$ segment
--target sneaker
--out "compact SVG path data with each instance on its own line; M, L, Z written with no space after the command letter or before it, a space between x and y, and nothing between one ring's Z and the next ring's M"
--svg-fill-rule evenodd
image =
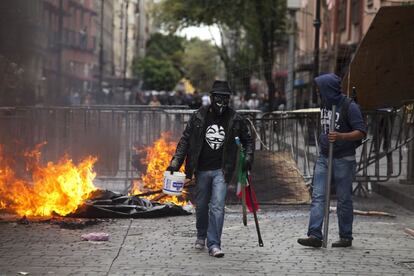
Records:
M205 240L203 239L197 239L195 243L195 248L199 250L200 250L204 249L205 245Z
M332 247L348 247L352 246L352 241L353 240L349 239L340 238L340 240L333 243L332 242Z
M322 241L319 239L315 237L311 236L307 237L309 238L301 238L297 240L298 243L304 246L308 246L317 248L322 246Z
M209 255L217 258L220 258L224 256L224 252L219 248L218 247L214 247L209 251Z

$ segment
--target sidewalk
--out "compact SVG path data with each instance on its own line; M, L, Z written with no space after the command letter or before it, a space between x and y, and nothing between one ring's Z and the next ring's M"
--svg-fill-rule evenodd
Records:
M242 225L240 206L232 205L227 207L222 243L226 254L224 258L216 259L209 256L206 250L200 252L193 248L195 232L195 216L176 217L153 219L123 219L111 220L79 230L62 229L58 226L45 223L31 223L24 225L0 221L0 275L22 275L18 272L28 272L32 275L322 275L414 275L414 238L403 232L406 227L414 228L414 213L409 211L382 197L374 194L367 199L355 198L355 209L382 211L396 214L397 218L379 217L355 216L354 231L354 247L345 249L316 249L304 248L296 243L296 238L305 236L308 218L308 205L294 206L263 206L259 218L264 244L263 248L258 247L253 218L249 215L247 228ZM88 242L79 240L82 234L102 231L110 234L110 240L106 242ZM337 220L335 214L331 214L330 243L337 238Z

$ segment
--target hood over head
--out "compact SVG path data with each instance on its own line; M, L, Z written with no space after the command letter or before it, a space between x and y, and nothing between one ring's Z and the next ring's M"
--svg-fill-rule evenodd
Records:
M325 106L330 107L333 105L338 105L341 100L343 97L341 89L341 81L340 77L335 74L331 73L327 74L321 75L315 78L315 82L319 89L320 97L321 95L322 105Z

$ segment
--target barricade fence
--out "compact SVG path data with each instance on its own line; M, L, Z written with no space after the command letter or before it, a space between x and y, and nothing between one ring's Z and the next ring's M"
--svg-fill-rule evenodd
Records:
M110 188L121 191L128 189L132 178L137 177L137 173L131 166L131 157L134 152L134 148L140 148L152 145L153 142L159 138L161 133L169 130L173 140L178 140L189 115L185 114L170 114L166 110L184 110L185 106L150 107L146 106L92 106L88 107L14 107L0 108L0 145L2 145L4 154L10 156L15 156L25 150L32 149L37 145L45 143L41 148L43 162L57 161L66 154L76 162L89 155L99 158L94 167L97 174L97 179L105 186L110 182L114 183ZM115 187L119 184L123 187Z
M385 109L369 112L363 112L368 131L366 138L356 151L357 171L356 181L357 185L354 192L366 193L368 184L375 182L383 182L394 178L405 179L409 178L409 173L413 165L408 162L409 152L412 145L414 125L413 106L412 102L408 102L398 108L390 109ZM310 109L287 112L276 112L263 114L252 119L255 130L261 141L258 150L285 151L289 152L294 159L305 180L310 184L313 176L314 165L319 153L318 139L320 126L320 109Z
M43 162L59 160L64 154L68 154L75 162L88 155L96 156L99 160L95 165L98 181L114 183L118 191L129 190L131 180L138 177L140 172L136 168L131 166L131 158L136 148L150 146L164 132L170 132L172 141L178 141L187 122L193 111L183 106L90 106L88 107L8 107L0 108L0 140L4 153L12 155L45 142L42 148L42 158ZM407 178L407 146L413 138L413 114L412 103L407 103L396 109L365 113L368 130L367 138L357 150L357 180L359 189L365 190L368 182L386 181L392 178ZM313 175L313 167L319 152L318 139L320 124L318 109L284 112L263 113L251 110L239 111L251 123L252 131L256 136L256 150L279 152L290 152L306 182L310 182Z

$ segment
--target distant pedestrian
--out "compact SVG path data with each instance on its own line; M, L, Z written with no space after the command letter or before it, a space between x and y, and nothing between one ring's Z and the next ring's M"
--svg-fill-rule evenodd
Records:
M348 247L352 245L353 235L352 236L353 213L352 190L352 183L355 176L356 160L355 155L356 141L363 138L366 134L366 127L360 110L358 106L355 102L349 100L341 91L341 81L339 77L334 74L326 74L315 78L316 88L322 100L321 117L322 132L319 138L320 142L321 152L316 162L313 180L313 184L312 201L310 211L310 218L307 235L307 238L298 239L298 243L305 246L317 247L321 247L323 238L322 232L322 228L324 216L330 214L324 214L325 196L325 189L328 171L328 150L330 141L334 143L333 152L332 182L335 186L337 197L337 212L339 228L339 241L333 243L331 247ZM334 132L329 133L329 127L332 116L335 116L335 123ZM332 114L332 106L337 105L336 114ZM341 112L342 108L346 108L345 112Z
M203 95L201 99L202 101L202 106L209 106L211 103L210 98L211 97L207 95Z
M76 92L72 94L70 98L71 105L74 106L79 106L81 103L81 98L79 92Z
M240 99L240 104L239 109L244 110L249 109L246 99L244 95L242 95Z
M263 112L269 112L269 103L268 94L263 94L263 95L260 100L260 110Z
M245 97L242 95L237 95L239 96L235 96L234 99L233 103L234 109L239 110L243 110L248 109L247 102L245 101Z
M179 91L174 95L173 100L173 105L183 105L187 104L185 102L185 96L183 92Z
M87 93L85 96L83 104L85 106L89 106L93 104L94 104L93 97L91 93Z
M250 110L258 110L260 105L260 102L255 93L254 93L250 96L252 97L248 100L247 105Z
M246 153L245 169L250 169L252 165L254 146L250 131L244 119L229 107L231 91L229 84L225 81L215 81L211 91L211 105L203 106L192 115L177 146L176 151L167 170L172 173L179 170L185 159L186 160L185 171L187 178L192 178L194 173L196 177L196 218L197 238L195 244L196 249L204 249L207 240L207 245L210 255L214 257L223 257L224 253L221 249L221 236L223 228L225 200L227 191L227 185L232 178L236 168L237 152L237 146L235 142L235 137L239 137Z
M286 104L286 98L284 93L279 91L276 91L275 98L275 110L277 110L281 111L285 110Z
M135 104L138 105L147 105L147 101L146 99L143 91L137 91L135 98Z
M189 103L188 104L191 109L197 109L201 107L202 106L201 97L200 97L198 92L196 89L193 94Z
M157 95L153 95L151 101L149 103L150 106L160 106L161 104L161 103L158 98Z

